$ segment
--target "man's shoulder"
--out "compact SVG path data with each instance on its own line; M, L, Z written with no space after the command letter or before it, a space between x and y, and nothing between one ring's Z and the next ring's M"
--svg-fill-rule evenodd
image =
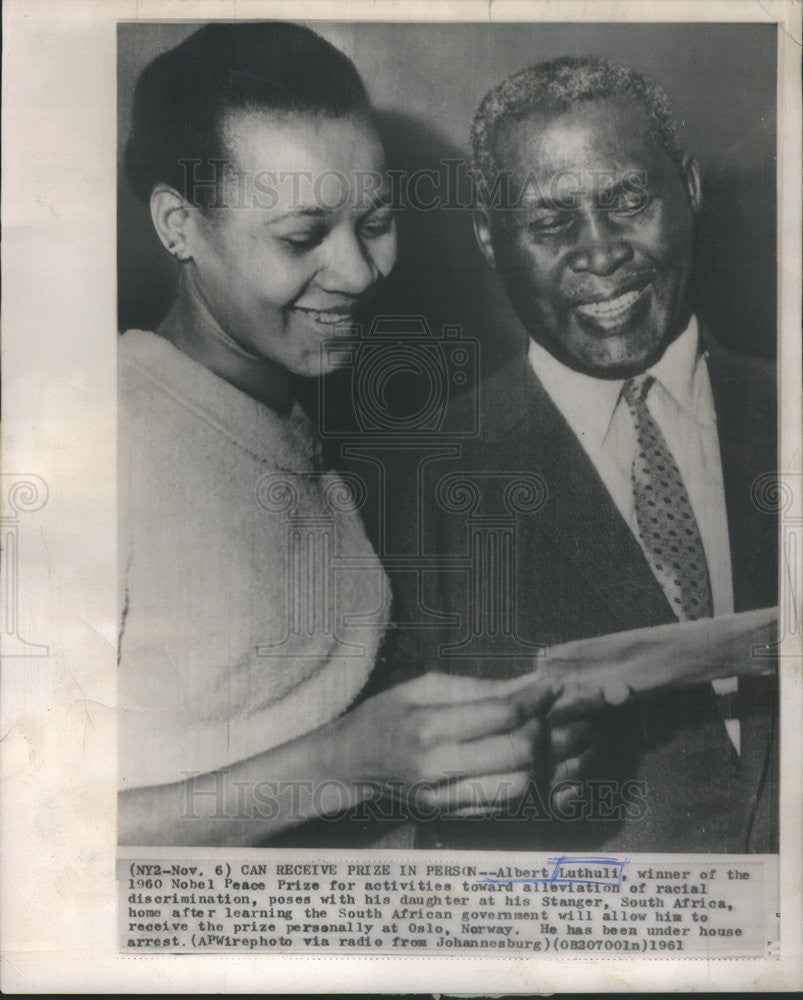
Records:
M528 411L535 401L539 400L543 392L529 363L526 345L512 352L489 370L484 371L473 389L460 395L454 402L455 425L471 431L464 436L468 446L493 448L500 443L507 442L521 430Z
M707 328L701 328L701 339L706 352L714 390L729 391L748 390L748 397L744 401L759 401L774 404L777 390L777 371L775 363L771 360L734 351L723 346L717 337Z
M704 329L702 342L706 350L709 373L721 435L735 443L750 444L772 456L777 446L778 392L776 366L772 361L738 353L723 347Z

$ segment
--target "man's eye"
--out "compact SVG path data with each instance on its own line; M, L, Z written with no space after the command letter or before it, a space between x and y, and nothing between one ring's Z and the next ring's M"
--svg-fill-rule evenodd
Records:
M571 224L572 218L571 213L565 212L557 212L544 215L532 220L528 225L528 229L533 236L546 236L556 234L560 232Z
M646 206L649 200L647 192L643 190L635 190L622 193L616 199L612 208L614 212L627 215L635 214L643 210Z

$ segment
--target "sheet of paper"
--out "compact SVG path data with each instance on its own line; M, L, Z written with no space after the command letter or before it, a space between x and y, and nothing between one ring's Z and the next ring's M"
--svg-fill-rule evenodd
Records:
M575 641L548 648L544 653L544 662L537 666L535 676L548 679L553 684L570 683L601 688L613 681L619 681L635 693L648 693L664 687L700 683L725 677L763 674L775 669L774 655L777 648L778 611L775 607L714 618L642 629ZM510 683L510 691L518 690L531 681L523 676Z

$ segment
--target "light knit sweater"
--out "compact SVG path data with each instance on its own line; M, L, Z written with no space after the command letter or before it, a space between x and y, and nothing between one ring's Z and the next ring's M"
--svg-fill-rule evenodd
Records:
M354 498L360 487L318 467L318 451L307 419L298 408L284 417L244 394L153 333L134 330L122 335L119 351L119 479L121 607L120 640L121 788L174 782L254 755L313 729L343 712L357 695L371 671L387 617L389 594L385 575L365 535Z

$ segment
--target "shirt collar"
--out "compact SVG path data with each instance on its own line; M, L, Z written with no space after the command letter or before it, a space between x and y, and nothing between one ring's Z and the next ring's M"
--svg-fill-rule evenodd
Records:
M697 372L702 356L699 351L699 335L696 317L692 316L684 332L670 344L660 359L648 371L672 396L680 407L690 413L695 413L697 398Z
M593 449L602 447L619 400L624 380L611 380L596 378L567 367L531 338L529 346L529 360L533 369L554 402L582 442ZM672 342L657 363L647 370L672 396L680 407L695 415L699 384L698 373L702 356L699 352L699 335L696 317L692 316L684 332Z

